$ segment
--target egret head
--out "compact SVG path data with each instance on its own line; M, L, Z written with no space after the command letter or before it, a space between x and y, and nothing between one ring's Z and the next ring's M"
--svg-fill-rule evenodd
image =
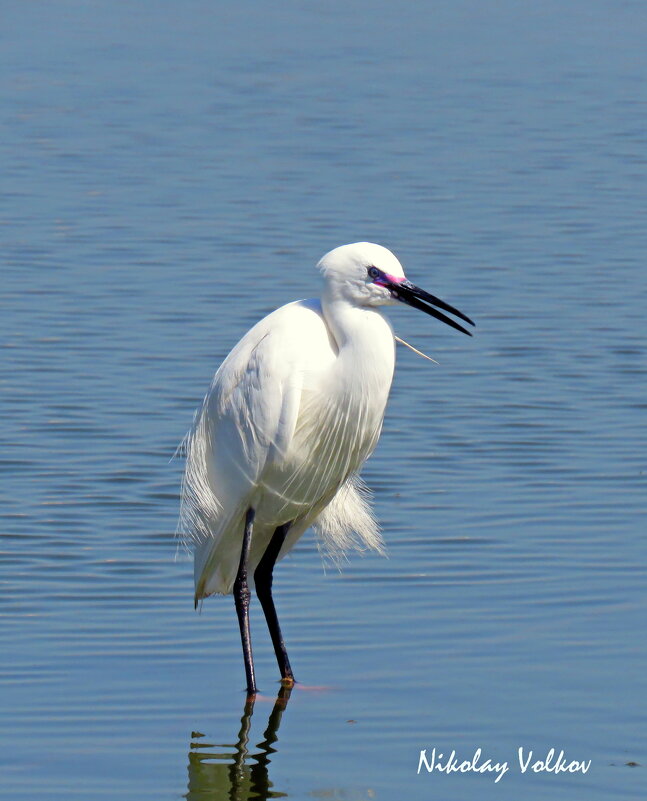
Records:
M442 309L474 326L469 318L453 307L409 282L406 278L401 264L392 252L382 246L365 241L338 247L326 254L317 265L323 274L326 282L326 293L329 298L343 300L353 305L373 307L401 302L423 311L464 333L471 335L465 328L437 310Z

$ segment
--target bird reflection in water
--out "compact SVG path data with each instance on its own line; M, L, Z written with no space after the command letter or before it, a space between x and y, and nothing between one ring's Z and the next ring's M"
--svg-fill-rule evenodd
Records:
M188 792L185 797L189 801L246 801L252 798L259 801L276 798L285 798L287 794L274 790L269 774L270 755L276 752L274 745L278 739L278 730L291 693L291 687L281 687L268 720L263 739L256 747L257 753L250 753L248 747L255 696L248 696L245 704L236 745L203 743L196 740L204 735L193 732L188 759ZM233 747L234 751L219 751Z

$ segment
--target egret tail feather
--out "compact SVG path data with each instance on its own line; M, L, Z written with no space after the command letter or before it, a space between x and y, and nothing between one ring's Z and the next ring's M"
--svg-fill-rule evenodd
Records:
M372 493L358 474L352 474L340 488L331 501L320 514L313 525L318 541L318 547L324 558L329 558L339 566L349 550L365 551L372 550L382 555L386 555L385 545L378 522L373 513L371 506Z

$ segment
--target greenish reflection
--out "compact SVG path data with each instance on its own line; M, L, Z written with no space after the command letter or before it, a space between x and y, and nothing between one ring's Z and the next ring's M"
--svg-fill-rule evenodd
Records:
M263 740L256 745L258 752L250 754L248 744L255 699L246 699L236 744L215 744L200 742L201 734L193 732L188 757L188 792L185 797L189 801L240 801L285 798L287 794L274 790L269 774L270 755L276 752L274 745L278 739L278 731L283 713L290 698L291 688L281 687L269 717Z

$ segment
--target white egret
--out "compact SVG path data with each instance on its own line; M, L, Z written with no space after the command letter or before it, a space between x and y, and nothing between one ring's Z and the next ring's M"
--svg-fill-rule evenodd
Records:
M472 321L458 310L407 281L398 259L383 246L364 242L339 247L326 254L317 265L325 278L322 299L297 301L278 308L248 331L219 367L187 438L180 525L186 543L194 552L195 603L212 594L234 594L242 641L248 694L255 694L256 686L249 628L250 585L255 586L270 632L284 686L295 682L270 591L275 562L287 554L310 525L316 528L325 546L338 553L354 547L382 550L382 540L358 472L378 442L396 360L394 333L378 307L402 301L469 335L465 328L444 314L441 309L472 325Z

